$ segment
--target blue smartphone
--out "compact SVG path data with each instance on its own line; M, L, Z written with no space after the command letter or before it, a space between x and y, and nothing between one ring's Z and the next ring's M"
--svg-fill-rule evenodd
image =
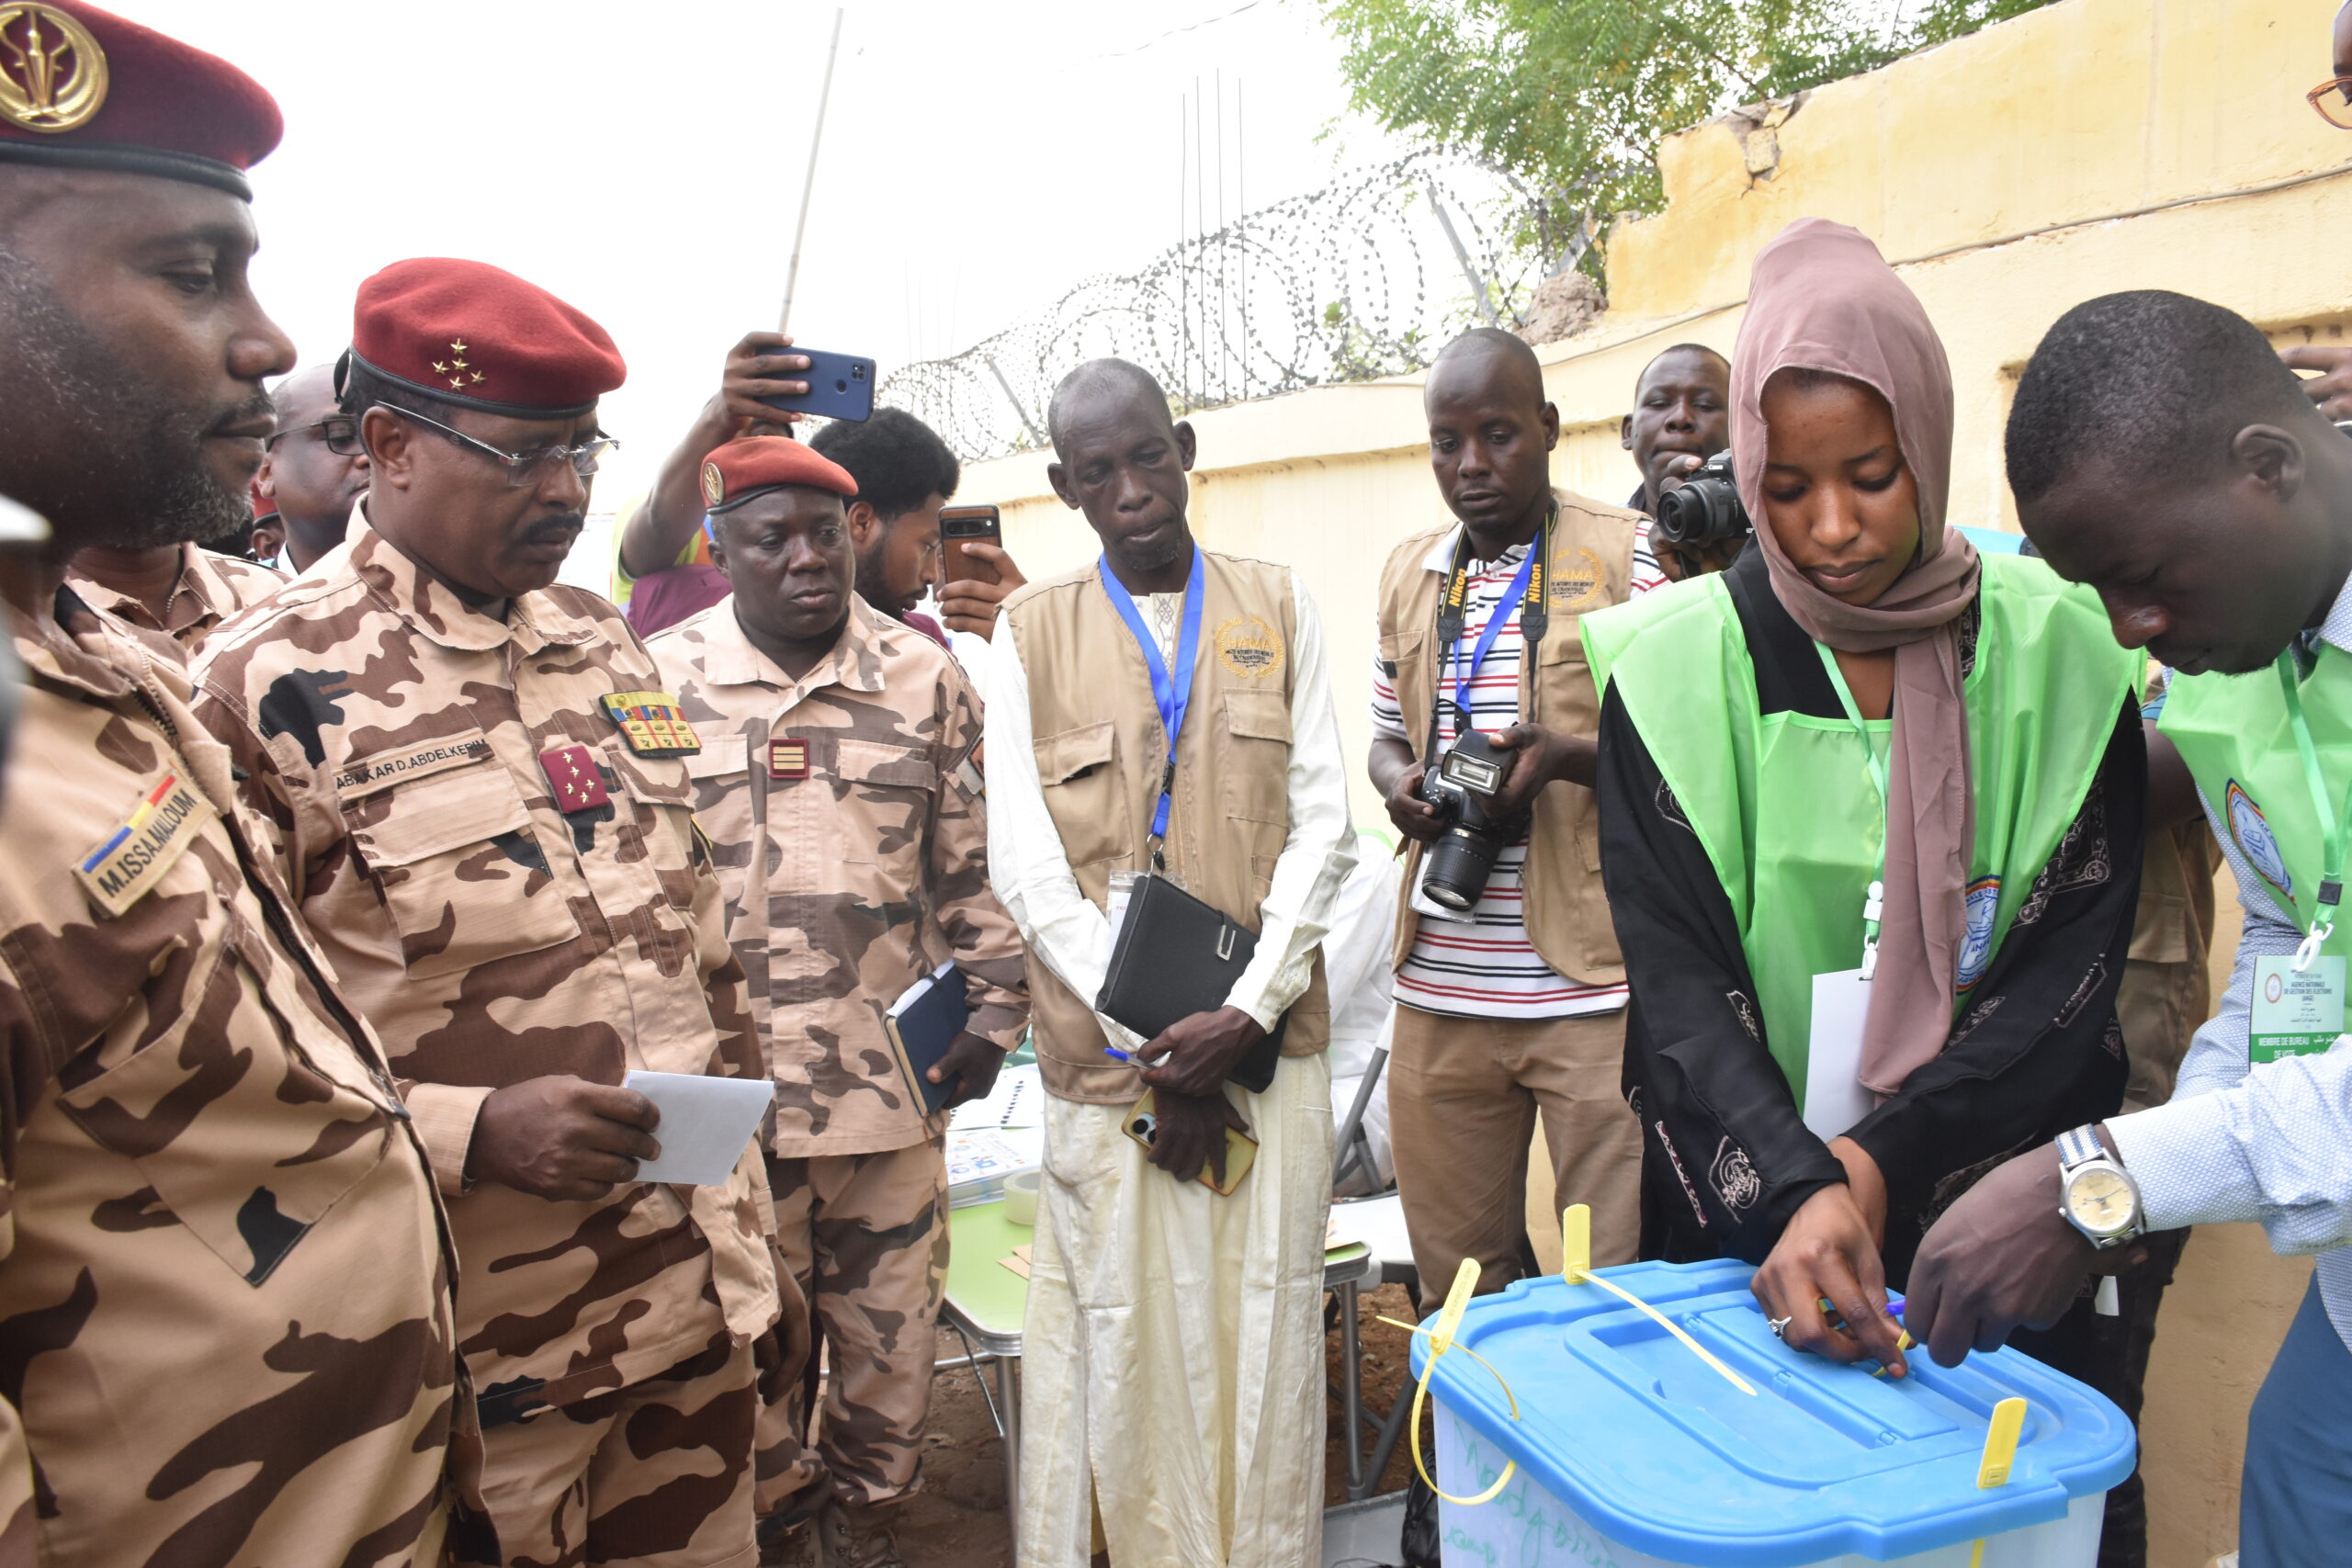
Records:
M778 378L802 379L810 389L804 395L763 398L758 400L775 408L851 422L863 422L871 417L876 370L874 359L817 350L796 345L786 352L804 355L811 361L808 370L780 373Z

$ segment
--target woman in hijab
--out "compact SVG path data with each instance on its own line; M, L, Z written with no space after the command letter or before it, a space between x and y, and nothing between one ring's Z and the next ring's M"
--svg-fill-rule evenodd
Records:
M1980 556L1946 521L1954 400L1944 351L1919 303L1861 233L1804 219L1760 252L1734 360L1732 451L1758 543L1729 570L1585 620L1586 647L1606 688L1600 741L1602 873L1631 978L1624 1089L1645 1129L1644 1256L1680 1260L1727 1254L1759 1264L1754 1292L1788 1343L1837 1359L1905 1366L1884 1308L1930 1219L1984 1168L2117 1108L2127 1072L2113 1010L2133 919L2145 784L2132 657L2116 646L2096 596L2061 582L2038 560Z

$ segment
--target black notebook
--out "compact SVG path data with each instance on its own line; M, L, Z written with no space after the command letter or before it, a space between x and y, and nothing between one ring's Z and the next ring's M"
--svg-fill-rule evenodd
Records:
M1094 1010L1148 1041L1187 1016L1220 1009L1253 955L1258 935L1160 875L1144 875L1135 883ZM1228 1079L1255 1094L1270 1088L1278 1062L1286 1017L1242 1058Z
M886 1016L886 1029L907 1087L926 1117L936 1114L959 1086L960 1075L950 1076L939 1085L929 1082L926 1074L941 1060L968 1024L970 1012L965 978L952 959L905 992Z

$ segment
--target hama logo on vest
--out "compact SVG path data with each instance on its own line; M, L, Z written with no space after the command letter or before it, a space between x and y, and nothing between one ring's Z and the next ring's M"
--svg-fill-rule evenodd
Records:
M1572 558L1559 562L1548 595L1557 608L1577 611L1593 607L1593 602L1603 593L1605 575L1600 558L1589 548L1578 547Z
M1218 626L1214 642L1219 660L1234 675L1252 679L1271 677L1283 668L1286 648L1280 635L1261 618L1252 615L1229 619Z
M2226 791L2226 818L2233 838L2245 860L2286 897L2293 899L2293 881L2264 814L2237 781L2230 780Z

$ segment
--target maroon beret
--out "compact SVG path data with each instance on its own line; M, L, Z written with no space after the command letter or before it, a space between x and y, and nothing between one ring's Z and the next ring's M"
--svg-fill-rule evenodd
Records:
M485 263L445 258L419 258L394 263L363 282L356 296L352 343L353 357L383 378L448 403L515 417L553 420L582 415L625 379L626 367L611 337L588 316L531 283Z
M847 498L857 494L857 484L846 469L796 439L779 436L750 436L733 440L709 453L703 467L701 479L707 510L713 514L728 511L758 494L782 487L797 485L818 488Z
M271 95L232 64L160 33L76 0L6 0L0 4L0 161L73 168L97 168L197 182L249 200L252 193L243 173L278 145L283 119Z

